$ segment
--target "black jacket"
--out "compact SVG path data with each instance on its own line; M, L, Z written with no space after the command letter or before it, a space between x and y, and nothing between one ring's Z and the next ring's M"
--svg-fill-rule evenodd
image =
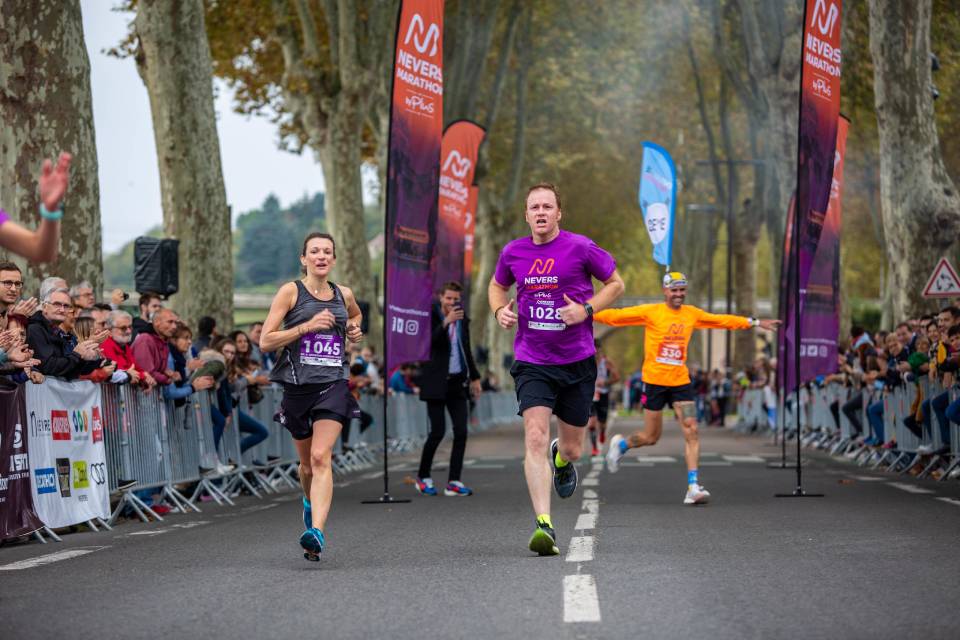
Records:
M137 316L135 316L132 321L132 332L130 344L132 345L138 334L146 332L148 333L154 331L151 323Z
M100 360L87 361L72 351L72 345L61 331L53 327L45 317L40 314L31 317L27 329L27 341L35 356L41 363L37 369L41 374L71 380L94 371L100 366Z
M448 333L448 327L443 327L443 317L439 303L434 303L431 315L431 359L421 366L419 380L421 400L432 400L443 399L447 393L447 389L451 343ZM469 380L480 380L480 375L473 357L469 332L470 320L465 317L458 324L459 336Z

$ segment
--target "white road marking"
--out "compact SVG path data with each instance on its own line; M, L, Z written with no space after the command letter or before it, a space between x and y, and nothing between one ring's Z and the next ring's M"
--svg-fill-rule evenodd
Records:
M582 505L582 509L588 513L594 514L598 514L599 508L599 500L595 499L584 499Z
M161 535L176 530L192 528L212 523L209 521L204 521L190 521L159 528L132 532L123 535L128 536L150 536ZM267 508L279 506L275 504L270 505L266 505ZM234 515L232 514L222 514L225 515Z
M590 478L588 477L581 481L581 486L598 486L599 482L597 478Z
M87 547L63 550L29 559L19 561L4 565L0 565L0 571L11 571L27 569L77 557L85 555L107 548L110 545L104 546Z
M657 463L673 463L677 462L677 458L670 456L637 456L637 460L642 462Z
M733 462L716 460L712 461L705 461L701 460L699 463L699 467L726 467L733 466Z
M960 507L960 499L953 498L949 497L939 497L935 499Z
M594 479L598 477L600 472L598 471L591 471L586 477L589 479Z
M570 545L566 559L566 562L585 562L594 560L594 548L595 538L592 536L576 536L571 538Z
M598 498L598 494L594 490L586 489L588 490L584 490L583 495L585 499L596 499Z
M756 455L722 455L723 459L729 462L736 463L742 462L759 463L764 463L765 459Z
M894 487L910 493L917 494L930 494L934 493L934 491L920 487L911 484L896 482L888 482L887 484Z
M591 530L596 528L597 514L589 513L580 513L575 525L575 530Z
M651 462L637 462L629 461L627 462L620 462L619 466L624 467L643 467L647 468L656 466Z
M886 479L880 477L871 476L863 475L851 475L850 478L860 481L868 482L875 481L882 481Z
M577 622L600 622L600 612L596 583L592 575L566 575L564 579L564 622L570 623Z

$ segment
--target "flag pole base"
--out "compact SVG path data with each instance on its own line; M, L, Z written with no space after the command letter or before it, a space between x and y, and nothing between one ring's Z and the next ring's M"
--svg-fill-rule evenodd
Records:
M787 494L775 494L775 498L821 498L826 496L824 494L812 493L807 493L801 488L797 488L794 492Z
M400 499L392 497L387 491L381 497L376 499L362 500L360 504L389 504L410 503L411 499Z

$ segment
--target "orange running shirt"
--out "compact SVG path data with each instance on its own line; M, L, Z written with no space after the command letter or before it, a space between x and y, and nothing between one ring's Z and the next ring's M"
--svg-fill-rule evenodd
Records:
M664 303L641 305L618 309L605 309L594 314L594 321L613 326L646 326L644 345L645 356L642 371L643 383L673 387L688 384L690 380L686 362L688 344L695 329L746 329L750 327L749 318L732 315L712 314L693 306L683 304L679 310L673 310Z

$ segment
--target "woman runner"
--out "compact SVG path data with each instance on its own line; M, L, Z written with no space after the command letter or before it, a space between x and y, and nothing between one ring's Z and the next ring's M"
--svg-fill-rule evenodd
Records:
M331 463L332 449L342 429L353 417L359 417L359 408L347 384L347 352L345 340L355 343L362 339L361 312L351 290L328 281L328 276L336 263L335 241L329 234L313 232L305 238L300 259L306 277L283 285L275 296L263 327L260 345L264 351L279 351L276 363L271 373L271 380L283 384L284 391L281 409L275 419L292 433L299 456L299 476L303 492L303 519L306 529L299 538L306 560L318 561L325 544L323 531L332 500L333 481Z

